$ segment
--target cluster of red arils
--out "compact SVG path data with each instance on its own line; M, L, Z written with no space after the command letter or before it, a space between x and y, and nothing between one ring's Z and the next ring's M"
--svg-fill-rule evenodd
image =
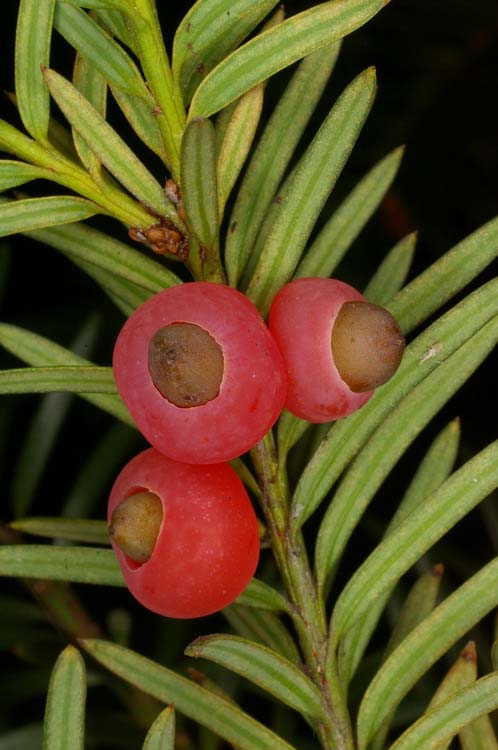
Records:
M329 422L354 412L372 396L375 388L387 381L398 367L404 351L404 337L389 311L368 303L358 291L335 279L303 278L285 285L277 294L271 307L268 328L253 303L239 291L221 284L193 282L167 289L141 305L125 324L115 344L113 367L117 388L142 434L153 447L134 458L118 476L109 499L108 518L111 540L130 591L146 607L167 617L192 618L218 611L238 597L254 575L259 555L258 523L252 505L242 482L227 462L250 450L274 424L283 408L310 422Z

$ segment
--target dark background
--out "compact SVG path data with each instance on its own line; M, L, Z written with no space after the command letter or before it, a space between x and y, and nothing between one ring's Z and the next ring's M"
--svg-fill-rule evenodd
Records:
M313 133L339 93L362 69L375 64L380 85L376 102L351 159L327 207L329 212L376 161L401 143L407 146L404 162L393 189L338 271L338 275L362 287L388 249L403 235L417 228L420 234L412 277L461 239L498 214L498 112L495 105L498 74L498 10L495 0L395 0L375 18L345 41L337 68L309 129ZM99 289L68 262L53 251L21 236L0 241L0 318L46 335L67 346L91 313L97 315L99 333L92 358L105 365L110 362L113 341L123 319ZM461 462L497 437L496 389L498 360L495 352L415 442L381 492L353 545L348 559L351 568L369 551L377 535L369 531L388 517L431 438L454 416L462 417ZM108 417L74 400L29 513L56 515L80 465L112 422ZM221 619L209 618L194 624L162 622L133 606L123 592L82 591L83 600L101 623L112 606L122 608L133 615L132 646L176 667L184 646L196 635L224 627ZM495 514L496 498L490 499L483 510L473 512L430 556L430 562L445 561L447 568L446 585L449 590L498 552L498 525ZM17 456L38 401L35 397L4 398L0 406L0 457L4 494L0 517L5 521L13 516L8 495ZM0 35L0 89L13 90L13 46L18 2L3 2ZM173 31L191 4L169 0L158 3L169 46ZM0 728L39 717L41 703L34 699L16 703ZM59 38L54 47L54 67L70 77L72 62L71 49ZM280 73L267 89L263 122L274 105L289 75ZM476 635L486 645L481 655L482 669L489 667L485 650L491 637L491 620ZM1 115L17 125L16 113L4 97L0 103ZM288 15L304 10L314 3L286 2ZM125 232L116 223L98 224L126 240ZM16 366L14 359L0 353L0 367ZM496 274L497 264L479 277L478 284ZM26 186L31 195L44 194L46 186ZM94 510L95 518L104 514L105 496ZM47 655L60 649L61 640L52 643ZM132 455L141 444L138 440L129 450ZM120 114L111 111L117 128ZM9 669L19 666L9 656ZM130 142L141 151L131 135Z

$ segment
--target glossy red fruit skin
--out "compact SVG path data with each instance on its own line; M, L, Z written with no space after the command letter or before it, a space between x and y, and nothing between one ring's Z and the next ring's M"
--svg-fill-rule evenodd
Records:
M288 410L298 417L314 423L328 422L349 415L367 402L374 392L354 393L342 379L334 363L331 347L331 336L334 323L340 309L346 301L366 301L362 295L352 287L338 280L317 278L301 278L282 287L275 297L270 310L269 326L283 356L288 376L288 391L285 405Z
M162 291L140 306L126 322L119 335L114 348L113 369L118 390L138 427L151 445L174 460L198 464L210 464L231 460L253 447L273 425L283 408L287 386L286 374L281 354L257 309L249 299L236 290L224 285L207 282L191 282ZM162 396L151 380L147 363L147 352L150 339L157 330L173 322L184 322L198 325L212 335L223 351L224 373L218 396L204 405L188 408L177 407Z
M201 466L174 462L153 449L148 449L138 455L127 464L117 478L110 494L108 505L108 524L115 507L127 497L143 490L155 493L163 502L163 520L151 558L141 565L132 561L111 541L129 590L142 605L160 615L179 619L200 617L218 611L236 599L250 581L257 566L259 554L259 536L256 515L242 482L228 464Z

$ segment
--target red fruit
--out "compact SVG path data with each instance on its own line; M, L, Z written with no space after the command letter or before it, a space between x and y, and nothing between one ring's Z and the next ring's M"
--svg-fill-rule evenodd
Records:
M241 293L227 286L206 282L191 282L163 291L140 306L125 324L119 335L114 349L113 366L117 388L142 433L157 450L178 461L200 464L220 463L238 456L253 447L273 425L283 408L286 390L286 376L281 354L255 306Z
M394 318L387 310L367 302L363 296L351 286L335 279L303 278L285 285L275 296L270 312L269 327L283 355L288 375L288 390L286 408L299 417L315 423L326 422L346 416L361 407L373 394L375 388L388 380L399 366L404 348L404 338Z
M259 553L259 541L257 519L250 501L241 481L228 464L200 466L174 462L153 449L148 449L130 461L116 479L108 502L108 522L111 528L111 541L129 590L141 604L160 615L177 618L192 618L207 615L223 608L236 599L251 580L257 565ZM114 512L126 499L136 495L149 498L157 497L162 505L162 521L148 560L141 564L130 558L115 542L113 524L117 516ZM141 533L142 523L135 527Z

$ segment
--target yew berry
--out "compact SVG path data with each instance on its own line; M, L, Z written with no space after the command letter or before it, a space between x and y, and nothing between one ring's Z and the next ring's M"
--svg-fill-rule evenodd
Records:
M242 482L228 464L198 466L173 461L152 448L143 452L130 461L120 473L111 491L108 506L108 520L111 542L130 592L144 606L160 615L177 618L192 618L207 615L223 608L236 599L252 578L258 562L259 542L257 518Z
M165 290L141 305L125 324L119 335L114 349L113 366L117 388L142 433L154 447L174 460L198 464L218 463L232 459L253 447L273 425L282 410L286 392L286 374L281 354L255 306L243 294L227 286L206 282L191 282Z
M287 284L276 294L270 310L269 327L283 355L288 375L288 393L285 407L297 416L312 422L325 422L346 416L365 404L373 394L375 388L384 383L393 375L400 363L404 349L404 338L396 321L388 311L370 303L353 287L335 279L303 278Z

